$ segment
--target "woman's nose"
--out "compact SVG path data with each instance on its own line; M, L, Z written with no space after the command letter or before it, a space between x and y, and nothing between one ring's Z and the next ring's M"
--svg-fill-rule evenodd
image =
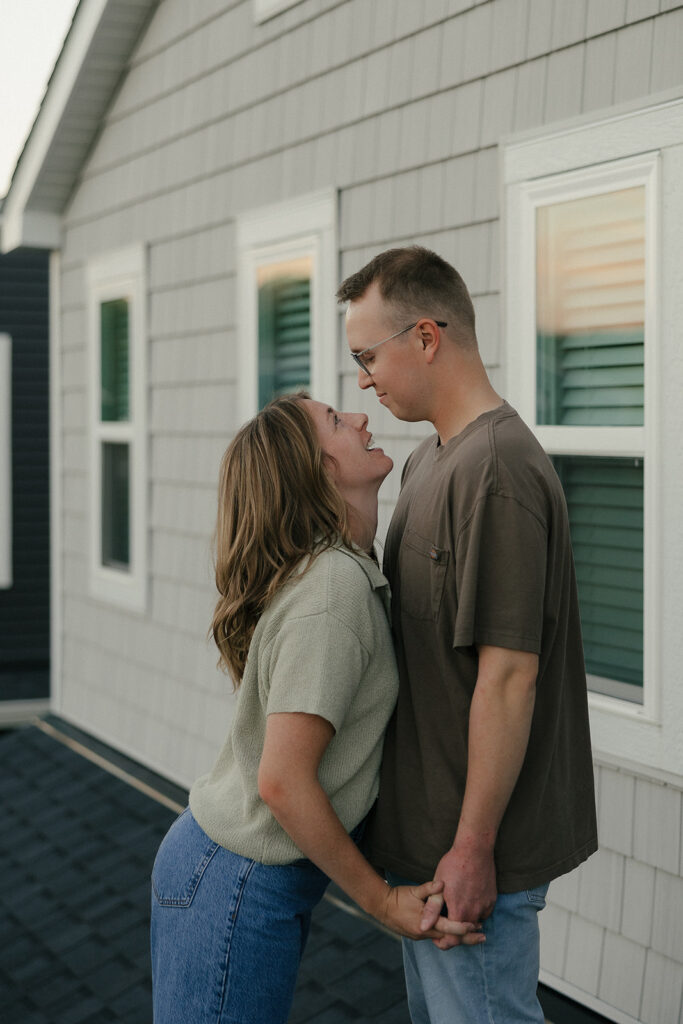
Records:
M351 413L349 414L345 414L347 418L358 431L362 431L366 428L368 421L368 416L364 413Z

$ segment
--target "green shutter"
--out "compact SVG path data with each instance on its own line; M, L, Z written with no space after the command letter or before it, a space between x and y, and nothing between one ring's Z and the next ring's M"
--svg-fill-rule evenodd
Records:
M644 394L644 337L641 329L630 331L611 331L579 333L571 335L550 335L539 333L537 341L538 365L539 369L537 423L545 424L605 426L637 426L643 424Z
M567 502L576 570L587 672L592 675L620 683L623 687L612 690L608 685L595 687L624 696L640 701L642 697L643 673L643 464L642 459L554 456L553 460L563 485Z
M310 386L310 279L298 277L280 277L263 284L259 289L259 402L260 408L275 396Z
M127 421L129 417L129 308L127 299L119 299L100 303L101 355L101 420L106 422L117 421Z
M102 531L101 540L103 565L118 568L128 568L130 564L130 446L126 443L103 443L101 447L102 505Z

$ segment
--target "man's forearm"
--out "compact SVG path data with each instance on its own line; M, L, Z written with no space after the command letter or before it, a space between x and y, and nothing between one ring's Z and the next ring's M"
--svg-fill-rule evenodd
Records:
M535 700L535 685L537 662L534 656L506 658L503 649L481 648L479 675L470 709L467 782L460 820L456 836L456 844L482 850L493 849L499 826L518 778L526 754Z
M460 819L453 846L445 852L436 868L435 878L444 883L444 895L449 919L478 922L491 915L497 898L494 848L499 826L518 778L526 754L535 700L535 684L539 661L535 655L492 647L482 647L479 651L479 673L470 709L467 780ZM428 905L423 916L424 927L433 926L434 910ZM436 943L445 950L455 943L445 937Z

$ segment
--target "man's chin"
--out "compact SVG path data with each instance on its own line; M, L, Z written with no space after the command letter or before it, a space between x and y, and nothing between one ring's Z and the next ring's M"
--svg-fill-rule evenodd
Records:
M417 413L413 410L398 406L386 393L378 397L378 401L396 418L405 422L421 422L425 420L425 417Z

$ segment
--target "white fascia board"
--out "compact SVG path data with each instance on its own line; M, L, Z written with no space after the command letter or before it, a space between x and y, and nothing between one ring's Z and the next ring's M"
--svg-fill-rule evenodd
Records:
M56 247L54 220L58 215L30 210L30 199L89 49L109 0L81 0L72 26L60 55L46 94L23 151L3 207L2 251L6 252L23 245L50 248Z
M1 251L7 253L21 246L50 249L57 249L60 245L60 227L61 219L58 214L34 211L23 208L17 215L7 218L3 223Z

